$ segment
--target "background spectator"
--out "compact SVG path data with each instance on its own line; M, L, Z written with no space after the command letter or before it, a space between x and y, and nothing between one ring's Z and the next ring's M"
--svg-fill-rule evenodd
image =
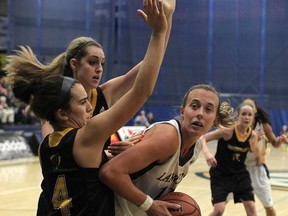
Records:
M9 107L6 101L6 96L0 96L0 115L1 123L6 124L6 123L10 123L10 124L14 123L15 113L13 108Z
M281 134L282 135L283 134L287 136L288 136L287 125L283 125L282 128L280 135ZM284 148L287 150L288 150L288 142L286 138L285 144L286 144Z
M146 116L146 112L143 110L141 110L139 115L136 116L134 120L134 126L144 126L149 127L150 125Z
M155 121L154 120L154 116L152 112L150 112L147 114L147 118L150 125L154 123Z

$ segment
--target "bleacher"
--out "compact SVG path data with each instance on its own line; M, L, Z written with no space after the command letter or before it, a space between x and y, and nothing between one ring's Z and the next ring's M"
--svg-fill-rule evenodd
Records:
M24 125L20 124L18 125L1 125L0 134L0 160L18 159L19 158L32 157L38 155L38 152L37 152L39 144L42 138L41 133L41 129L39 124L31 125Z

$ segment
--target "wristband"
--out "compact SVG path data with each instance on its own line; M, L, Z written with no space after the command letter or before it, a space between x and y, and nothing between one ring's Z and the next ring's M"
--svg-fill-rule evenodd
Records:
M139 206L142 210L146 211L151 207L153 203L153 199L148 195L146 195L147 197L145 201Z

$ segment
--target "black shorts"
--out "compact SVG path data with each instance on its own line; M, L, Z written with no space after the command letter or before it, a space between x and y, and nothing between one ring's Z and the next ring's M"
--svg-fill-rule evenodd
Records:
M212 204L218 203L221 202L225 202L227 199L228 194L232 192L234 196L234 203L236 203L244 201L254 201L254 197L253 190L250 177L248 171L241 172L236 174L225 174L220 172L216 169L215 168L211 168L209 174L210 172L210 184L212 195Z

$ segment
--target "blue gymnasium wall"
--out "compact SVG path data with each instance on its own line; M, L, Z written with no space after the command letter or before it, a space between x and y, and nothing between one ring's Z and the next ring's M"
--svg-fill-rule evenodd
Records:
M288 1L282 0L177 0L177 6L173 21L173 28L158 82L153 95L147 102L143 108L154 113L156 120L168 119L178 115L178 108L186 91L194 84L205 83L212 83L222 94L222 99L228 99L235 108L246 97L253 97L261 107L269 111L275 133L279 133L283 124L288 124L288 98L287 94L288 44ZM8 0L9 36L8 47L10 52L21 44L27 44L35 50L39 58L47 61L64 51L68 44L72 39L81 35L87 35L96 39L103 45L107 60L105 64L105 71L103 75L103 81L125 73L143 58L149 41L150 29L146 26L136 10L142 7L142 0L81 0L32 0L18 1Z

